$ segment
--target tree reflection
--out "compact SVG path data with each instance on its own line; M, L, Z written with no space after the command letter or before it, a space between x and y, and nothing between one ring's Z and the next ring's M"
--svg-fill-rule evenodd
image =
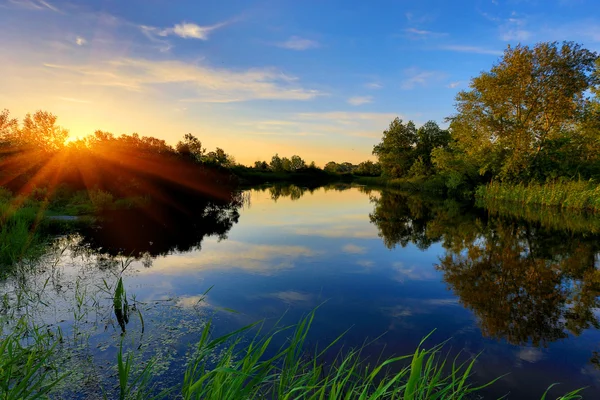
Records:
M185 194L181 192L174 194L172 190L169 201L163 202L154 201L144 207L126 210L109 210L102 213L98 223L92 226L81 227L82 240L80 244L102 254L113 256L122 255L144 259L149 266L147 259L177 251L182 252L199 249L205 236L216 236L220 239L225 239L229 231L239 218L239 209L245 200L241 193L231 192L228 198L211 198L191 193Z
M524 219L522 214L511 218L506 212L500 216L495 213L491 216L450 201L436 202L385 191L377 198L372 198L375 204L371 219L387 247L404 246L411 242L421 249L427 249L432 243L441 242L446 251L436 268L443 272L445 281L463 305L474 312L484 335L519 345L530 343L539 347L572 334L579 335L587 328L600 328L599 320L594 314L594 309L600 306L600 271L596 270L600 251L600 237L592 231L584 231L578 223L578 231L552 229L539 222L549 219L540 215L531 220ZM598 226L596 221L589 226Z

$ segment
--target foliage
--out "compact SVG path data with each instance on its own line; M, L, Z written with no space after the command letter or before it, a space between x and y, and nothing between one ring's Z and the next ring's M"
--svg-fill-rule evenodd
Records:
M39 329L29 329L24 320L20 320L12 331L7 335L3 335L0 327L0 367L0 397L4 400L22 400L45 399L51 391L65 376L56 372L56 368L52 363L52 356L56 345L53 341L50 334ZM32 340L32 345L24 344L23 338L28 338Z
M568 152L572 141L577 139L577 131L574 127L582 120L583 112L589 102L585 94L594 84L593 71L597 55L572 42L566 42L561 45L554 43L538 43L532 48L521 45L506 48L502 59L488 71L471 80L470 90L460 92L457 96L457 114L450 118L452 135L455 140L455 149L469 162L477 166L481 174L488 172L497 177L510 180L542 179L550 174L548 162L562 156L555 153L559 150Z
M437 149L447 148L450 138L449 132L441 129L435 122L430 121L417 129L414 123L410 120L406 125L397 117L391 123L388 129L384 131L382 141L374 147L373 154L377 156L383 172L387 176L391 178L398 178L412 176L427 176L435 173L432 154Z

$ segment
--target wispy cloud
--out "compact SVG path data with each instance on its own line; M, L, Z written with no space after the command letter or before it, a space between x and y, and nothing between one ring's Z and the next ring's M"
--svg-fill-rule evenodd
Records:
M408 29L404 29L404 31L409 37L418 38L438 37L447 35L447 33L441 32L437 32L428 30L424 30L415 28L406 28Z
M91 101L83 99L74 98L70 97L59 97L61 96L57 97L56 98L63 101L75 103L86 104L91 103Z
M459 52L470 53L480 54L487 55L496 55L498 56L504 53L500 50L490 49L477 46L459 45L448 45L440 48L443 50Z
M369 89L374 89L374 90L383 88L383 85L379 83L375 82L369 82L371 83L366 83L364 86Z
M162 37L165 37L174 35L186 39L191 39L208 40L209 34L213 31L226 25L226 23L221 23L209 26L201 26L195 23L183 22L172 27L162 29L154 27L142 26L140 27L143 31L152 32Z
M185 101L212 102L230 102L260 99L299 100L309 100L321 95L320 91L304 89L297 84L297 78L286 75L272 68L254 69L239 71L211 67L174 60L170 61L155 61L144 59L125 58L87 65L67 65L45 64L47 68L58 76L79 77L81 84L86 85L106 86L137 91L149 90L154 85L184 85L196 89L197 96L186 98Z
M447 87L453 89L458 87L464 84L466 82L462 81L456 81L448 84Z
M369 260L361 260L357 261L357 263L358 265L366 268L370 268L374 266L375 264L373 261Z
M372 103L374 97L370 96L355 96L350 98L346 101L353 106L357 106L365 104Z
M304 38L297 36L291 36L287 41L283 42L277 44L277 46L288 49L300 51L305 50L316 48L320 47L320 44L316 41Z
M500 34L500 38L505 41L526 41L532 38L533 34L530 30L527 30L527 20L524 18L519 18L512 16L511 18L505 19L503 23L499 25Z
M427 71L421 70L417 68L410 68L404 71L407 78L402 81L400 87L405 90L409 90L413 89L418 86L426 86L432 82L437 81L444 78L445 74L441 72L437 71Z
M287 291L277 292L264 295L263 297L274 298L278 299L284 302L289 304L296 303L304 303L312 301L316 297L312 294L290 290Z
M342 249L345 253L356 254L364 254L368 251L365 247L352 244L348 244L344 246L343 245Z
M56 7L50 3L44 0L9 0L9 3L22 7L34 10L51 10L55 12L60 12L60 10Z

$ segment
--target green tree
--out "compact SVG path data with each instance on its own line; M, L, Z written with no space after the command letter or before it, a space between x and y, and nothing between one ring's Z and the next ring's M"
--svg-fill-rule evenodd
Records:
M415 149L416 160L411 167L412 172L411 175L429 175L434 173L434 166L432 160L432 152L437 149L444 149L448 147L450 140L450 135L449 131L441 129L435 121L429 121L419 128L417 132L417 141Z
M393 178L406 176L416 157L415 148L417 144L417 130L415 124L410 120L406 125L400 118L395 118L390 124L387 130L384 131L382 141L373 148L373 153L378 159L384 174Z
M572 42L560 43L539 43L532 48L520 45L506 49L502 58L489 72L485 72L471 80L470 89L457 94L457 114L450 118L452 135L457 141L458 149L472 164L477 165L481 174L488 172L503 179L515 180L524 179L539 171L529 169L543 153L550 142L562 138L565 134L571 134L573 126L579 122L588 101L586 92L594 82L593 71L597 55Z

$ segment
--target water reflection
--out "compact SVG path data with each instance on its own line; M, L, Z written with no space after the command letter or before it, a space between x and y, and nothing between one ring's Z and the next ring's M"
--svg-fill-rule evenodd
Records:
M596 352L600 282L597 269L600 243L594 227L599 220L550 216L535 210L483 209L464 203L413 196L394 191L335 185L319 189L278 185L232 195L229 201L190 200L184 207L164 207L130 215L110 215L98 228L68 243L69 250L62 255L63 277L53 272L47 287L56 287L53 306L61 296L66 304L78 286L67 285L81 277L93 291L110 282L111 289L96 296L109 307L95 323L92 344L114 349L125 327L129 336L143 332L142 322L132 306L139 306L146 325L143 342L164 351L174 380L179 379L183 348L196 340L201 315L231 308L239 313L217 317L223 333L264 318L277 320L284 314L290 324L325 301L316 318L311 340L324 344L349 328L343 346L360 346L375 337L373 354L399 355L411 351L423 336L436 329L432 342L452 338L451 349L475 355L483 351L473 378L482 383L511 371L515 372L492 389L491 399L513 392L510 398L538 397L550 383L569 381L561 390L590 386L591 392L600 390L599 373L593 369L600 358ZM130 297L129 322L114 313L112 297L115 284L127 264L117 253L135 256L123 279ZM40 314L51 323L53 317L42 305ZM74 326L67 312L58 316ZM47 281L45 274L37 280L41 286ZM203 293L214 285L207 299ZM100 359L112 357L100 351ZM107 338L106 324L113 336ZM173 355L170 346L180 349Z
M150 264L153 257L166 255L175 252L185 252L199 249L205 236L216 236L221 240L226 239L228 231L239 221L239 210L244 202L244 194L231 192L226 197L216 198L203 197L194 192L173 194L163 202L154 200L142 208L105 211L94 226L83 227L80 233L82 237L81 245L86 246L100 253L111 255L124 255L136 258L146 257Z
M600 305L598 298L600 294L600 273L597 269L600 250L600 237L592 233L559 231L547 228L539 222L548 220L540 210L533 221L523 220L524 215L510 216L508 212L487 214L452 201L435 202L388 191L374 199L375 206L370 218L388 248L412 243L424 250L436 242L441 242L445 250L436 268L443 273L443 278L460 302L477 316L480 329L485 336L505 340L512 344L541 346L566 337L570 334L579 335L586 329L600 327L595 311ZM407 275L411 270L401 270Z

